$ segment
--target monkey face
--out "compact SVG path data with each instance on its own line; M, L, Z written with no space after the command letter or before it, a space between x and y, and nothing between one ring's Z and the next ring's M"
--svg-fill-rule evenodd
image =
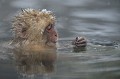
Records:
M56 44L58 35L54 27L54 24L49 24L45 29L44 34L46 37L46 44L50 46L52 46Z

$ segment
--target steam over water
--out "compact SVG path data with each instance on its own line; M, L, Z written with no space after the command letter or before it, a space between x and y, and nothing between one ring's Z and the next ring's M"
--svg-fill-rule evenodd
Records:
M0 79L119 79L120 77L120 8L120 0L62 0L64 1L56 0L1 0L0 3ZM13 36L12 37L11 26L11 19L19 12L21 8L26 8L45 9L53 11L53 13L55 13L57 19L56 24L56 28L59 34L58 47L59 48L55 51L47 51L41 54L42 53L30 53L29 55L24 53L19 50L17 51L13 51L11 46L9 45L8 45ZM88 41L88 45L87 45L86 49L81 49L77 50L71 47L71 40L72 40L77 36L81 36L85 37Z

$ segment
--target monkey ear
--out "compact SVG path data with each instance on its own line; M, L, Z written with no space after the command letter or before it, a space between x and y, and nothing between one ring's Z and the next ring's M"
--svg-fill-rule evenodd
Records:
M26 33L27 35L26 31L27 33L27 27L26 29L25 27L21 29L21 33L20 37L23 38L27 38Z
M22 31L21 32L23 33L27 31L27 28L22 28Z

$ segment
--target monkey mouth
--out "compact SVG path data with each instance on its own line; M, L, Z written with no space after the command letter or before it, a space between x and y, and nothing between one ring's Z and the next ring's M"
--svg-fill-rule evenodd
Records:
M50 41L53 43L57 43L57 41Z
M51 47L55 47L57 42L58 41L51 41L46 44Z
M52 41L49 43L54 44L58 43L56 42L58 41Z

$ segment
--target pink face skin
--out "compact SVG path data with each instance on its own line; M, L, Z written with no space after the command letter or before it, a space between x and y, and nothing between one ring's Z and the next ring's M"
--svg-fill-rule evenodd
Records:
M46 43L48 43L51 44L49 43L56 44L58 35L54 28L55 27L51 24L44 30L47 32L45 32L47 36L47 40Z

